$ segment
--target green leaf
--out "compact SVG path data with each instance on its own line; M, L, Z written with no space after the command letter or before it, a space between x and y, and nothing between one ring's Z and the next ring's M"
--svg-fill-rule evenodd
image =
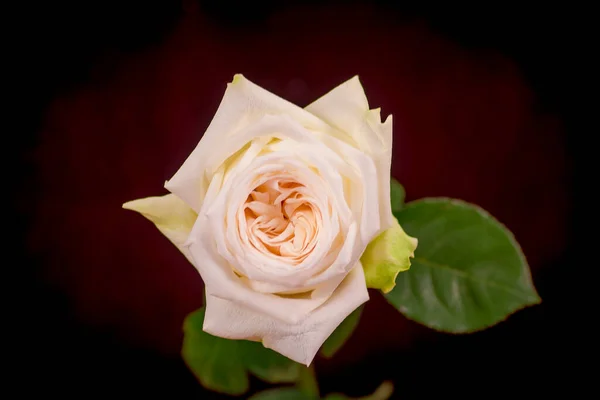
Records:
M243 341L242 357L244 363L250 372L257 377L262 380L273 384L295 382L299 375L299 369L303 366L272 350L264 347L261 343L257 342Z
M184 323L184 336L182 350L182 357L188 366L203 386L211 390L232 395L239 395L245 393L249 387L249 381L246 369L239 357L239 345L243 342L229 340L216 337L202 331L202 326L204 318L204 307L186 316Z
M184 337L182 349L182 357L188 366L203 386L211 390L232 395L244 394L249 388L248 372L269 383L278 383L293 382L297 379L301 365L265 347L261 343L242 340L230 340L212 336L202 330L204 318L204 307L188 315L184 322Z
M360 306L349 315L334 331L324 343L321 348L320 351L323 356L330 359L344 344L352 334L357 326L364 306Z
M313 400L313 398L305 394L299 390L290 386L289 388L279 388L271 389L264 391L258 393L250 397L248 400Z
M405 190L403 186L395 179L391 177L390 184L391 207L393 213L400 211L404 207L405 195Z
M480 330L500 322L513 312L541 301L533 285L526 260L517 242L507 229L481 208L461 201L444 198L431 198L408 203L396 216L408 234L418 237L419 245L416 251L411 270L398 276L395 289L386 295L387 300L406 316L431 328L454 333L462 333Z

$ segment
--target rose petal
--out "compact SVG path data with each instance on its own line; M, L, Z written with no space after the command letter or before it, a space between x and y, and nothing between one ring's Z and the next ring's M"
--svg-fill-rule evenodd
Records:
M401 272L409 269L411 264L410 258L414 258L414 252L418 244L418 240L407 235L397 221L395 221L395 226L385 231L371 242L361 257L361 261L365 274L365 279L369 288L381 289L383 293L388 293L395 287L397 275Z
M359 78L356 76L337 87L306 107L305 109L340 130L347 133L355 147L371 156L376 164L379 187L378 192L381 223L379 233L393 226L393 216L391 212L389 186L391 162L392 138L392 122L391 115L382 125L379 109L369 110L368 102Z
M380 121L379 111L375 115L375 110L371 110L369 116L368 123L375 131L379 131L381 136L387 144L389 142L389 148L382 154L374 158L378 177L377 180L379 183L379 212L381 220L381 231L395 227L395 218L392 213L390 187L392 148L393 132L392 128L393 124L393 120L392 115L389 115L383 124Z
M193 259L192 263L200 273L205 283L207 292L214 296L233 301L239 304L244 304L249 308L255 311L290 324L295 324L328 299L331 293L344 277L342 275L337 279L332 278L330 282L322 286L327 290L315 290L311 296L300 298L284 298L274 294L257 292L250 287L236 274L227 260L221 256L214 241L218 237L213 235L214 230L208 229L209 224L206 215L200 214L186 244Z
M366 111L370 111L368 101L359 79L358 76L355 76L336 87L312 103L305 107L306 110L316 116L345 133L353 140L357 147L364 151L370 148L369 143L372 139L365 132L361 132L361 128L364 124Z
M197 214L186 204L176 196L172 194L162 196L150 197L135 200L124 203L122 208L138 212L155 224L158 229L184 254L189 261L193 263L191 255L185 244L197 218Z
M205 174L210 177L214 171L206 171L211 167L216 168L242 146L246 145L231 139L237 132L261 118L266 114L285 115L307 128L324 131L332 130L329 126L314 115L295 105L260 87L238 74L228 86L223 98L214 117L198 145L177 172L165 185L167 189L181 198L193 209L198 212L201 206L209 183L205 178Z
M379 181L379 173L373 160L360 150L337 139L328 135L315 132L322 142L339 154L354 170L356 174L346 174L345 176L348 180L345 189L351 208L355 214L355 218L361 220L360 229L361 239L363 243L367 244L382 231L380 211L380 202L385 200L380 198L381 185ZM389 203L389 170L388 172L387 183L388 189L388 205Z
M257 313L242 303L227 300L213 296L207 289L207 298L206 311L203 330L213 335L231 339L239 339L262 340L265 347L270 348L297 362L307 365L311 363L320 347L342 321L354 310L369 299L362 267L359 262L339 286L330 299L303 319L294 324L286 323L261 313ZM273 300L272 306L284 309L289 306Z
M340 229L338 221L342 221L344 231L353 223L352 213L345 199L343 178L352 179L359 188L370 186L364 193L375 200L377 195L376 186L371 187L376 180L374 164L366 155L343 143L337 143L351 151L344 154L357 159L349 164L335 151L320 141L318 137L288 117L266 115L236 134L236 142L240 143L252 141L251 148L256 138L265 138L260 135L271 135L281 140L268 147L271 151L254 158L251 162L245 162L246 155L242 156L242 160L229 170L229 179L222 180L222 174L218 173L210 184L201 212L207 215L210 226L204 225L201 229L211 229L212 239L217 241L219 251L237 270L253 280L273 283L277 286L287 284L289 289L298 289L298 282L303 283L315 273L312 267L316 261L321 260L330 249L330 244ZM254 188L256 176L272 174L284 163L293 168L299 176L304 176L304 182L313 188L315 198L320 204L319 208L326 211L328 203L334 203L329 212L331 219L319 220L323 236L317 240L317 247L305 260L305 264L289 269L279 261L271 262L263 257L256 259L254 251L243 246L236 237L240 231L232 228L237 225L237 210L246 200L248 195ZM356 245L363 248L379 229L377 202L360 200L353 211L357 218L363 218L362 229L369 232L367 240ZM364 204L375 204L374 210L363 213ZM268 266L268 271L261 272L262 266ZM315 174L309 166L318 170L320 174ZM286 276L285 283L280 279L282 274ZM229 228L224 229L224 220ZM329 141L338 141L330 137Z
M387 148L391 148L392 143L390 139L377 130L373 130L366 121L371 118L368 102L362 86L357 75L338 86L306 107L305 109L322 120L344 132L349 136L359 149L370 154L376 154Z

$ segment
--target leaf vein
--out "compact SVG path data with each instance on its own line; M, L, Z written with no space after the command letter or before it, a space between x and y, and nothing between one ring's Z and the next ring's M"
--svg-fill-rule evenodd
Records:
M415 257L414 261L424 265L431 268L438 268L447 270L456 275L462 278L470 280L478 283L482 283L487 285L493 287L503 290L528 303L530 300L529 296L502 284L491 280L480 279L471 274L459 269L453 267L449 265L437 263L422 257Z

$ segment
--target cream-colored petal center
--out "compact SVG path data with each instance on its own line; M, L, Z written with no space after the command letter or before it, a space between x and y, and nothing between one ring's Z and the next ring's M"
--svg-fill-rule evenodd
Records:
M310 195L306 187L288 177L274 177L256 187L249 195L240 211L244 213L245 227L240 225L240 229L246 229L246 234L250 244L260 251L285 258L294 265L300 263L314 248L322 217L319 209Z

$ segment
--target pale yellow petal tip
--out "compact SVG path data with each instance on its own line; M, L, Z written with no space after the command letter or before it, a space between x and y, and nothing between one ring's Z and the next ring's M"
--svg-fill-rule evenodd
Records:
M139 212L138 205L139 207L139 199L135 200L134 200L126 202L122 204L122 208L125 209L133 211Z
M410 269L411 262L418 243L417 239L411 237L406 234L400 225L397 222L393 227L385 231L372 241L367 247L361 259L368 288L379 289L386 293L392 290L395 286L396 279L399 273Z
M387 293L391 292L396 285L395 280L396 282L397 275L398 275L400 271L398 271L393 277L389 284L381 287L380 289L383 294L387 294Z
M367 110L367 120L372 120L372 122L379 124L381 124L381 109L379 106L378 108Z
M239 84L243 82L245 79L245 77L241 74L237 73L239 74L235 74L231 83L233 85Z
M375 126L380 126L384 128L384 132L388 132L388 134L391 134L391 129L393 121L393 115L389 114L385 119L386 120L382 122L381 112L381 108L379 106L378 108L372 109L366 111L366 117L367 121Z
M150 206L151 206L152 198L142 198L126 202L122 206L123 209L132 211L136 212L140 214L149 220L155 222L156 218L152 214Z
M359 75L355 75L345 83L349 86L354 86L354 90L358 93L362 93L366 100L366 95L360 78Z
M383 125L388 126L386 125L391 125L393 122L393 114L389 114L383 123Z
M410 257L414 258L414 251L417 249L418 245L418 239L413 237L411 237L407 235L407 236L413 247L413 250L411 254L410 253Z
M399 265L395 271L391 275L389 280L382 284L380 289L385 295L394 289L396 285L396 280L400 272L405 272L409 270L411 266L410 258L414 258L414 253L407 258L406 263Z
M158 197L154 196L153 197L149 197L132 200L127 202L122 205L122 208L125 209L141 213L145 213L151 211L152 211L152 207L155 203L155 202Z

